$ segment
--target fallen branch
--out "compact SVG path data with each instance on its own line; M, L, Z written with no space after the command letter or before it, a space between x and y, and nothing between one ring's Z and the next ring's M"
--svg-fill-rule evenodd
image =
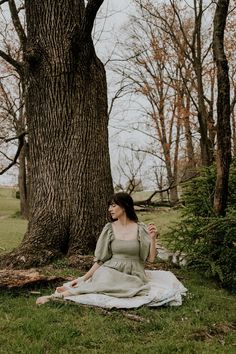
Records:
M15 270L4 269L0 270L0 289L11 289L24 287L43 283L54 283L58 282L63 283L63 282L68 281L72 279L71 277L55 276L50 276L43 274L39 271L35 269L23 270Z
M123 316L133 321L138 322L143 322L150 323L150 320L145 318L138 315L133 314L125 312L126 311L122 311Z

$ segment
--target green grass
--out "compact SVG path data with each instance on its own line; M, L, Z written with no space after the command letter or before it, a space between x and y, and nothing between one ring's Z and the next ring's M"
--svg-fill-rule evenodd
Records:
M122 311L118 310L107 311L78 305L59 303L49 303L39 307L35 305L36 296L28 290L10 291L0 291L0 354L13 354L17 353L28 354L68 354L75 353L104 354L108 353L121 354L170 354L174 353L189 354L234 354L236 350L236 302L234 296L221 289L195 272L189 272L184 269L171 269L189 290L186 298L181 307L142 308L135 310ZM0 246L9 250L19 243L26 229L26 221L19 218L10 217L19 210L19 200L15 200L10 193L0 191L1 205L0 232ZM140 220L147 222L154 221L163 234L172 222L181 216L179 210L166 211L162 209L149 213L139 212ZM64 262L55 263L55 272L65 274L74 273L74 269L65 268ZM44 294L52 293L52 288L39 288L33 288ZM127 313L139 316L142 321L138 322L126 317Z
M145 223L153 222L155 223L162 238L165 233L171 228L169 227L173 227L174 223L178 221L181 217L181 209L176 209L164 208L160 208L150 212L138 212L138 215L139 219Z
M19 211L19 199L16 199L15 196L15 191L9 188L0 188L0 218L6 216L12 215Z
M9 251L18 246L22 239L27 227L27 221L18 217L15 217L17 213L19 213L20 204L19 199L15 199L15 194L13 190L8 188L0 188L0 254L4 252Z
M9 217L7 217L3 219L0 219L0 253L6 251L10 251L14 248L15 248L19 245L26 230L27 225L27 221L22 219L15 218Z
M118 353L155 353L160 354L183 353L209 354L226 353L235 353L236 343L236 308L235 297L219 289L215 285L205 281L195 273L188 273L183 270L177 272L189 290L188 296L181 307L165 307L153 309L143 307L139 309L124 311L116 310L108 311L71 304L51 303L39 307L35 306L35 295L31 295L29 291L1 293L0 298L0 338L1 346L0 353L30 353L34 354L53 353ZM127 313L138 315L143 322L138 322L126 317ZM43 293L49 293L50 289L41 289Z

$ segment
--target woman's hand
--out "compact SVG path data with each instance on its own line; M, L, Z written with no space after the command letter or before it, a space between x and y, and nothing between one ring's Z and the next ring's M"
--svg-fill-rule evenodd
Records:
M79 279L74 279L71 283L71 285L70 283L71 287L76 287L78 285Z
M149 255L147 259L150 262L154 262L156 258L157 251L156 246L156 238L158 234L156 226L154 223L150 223L147 225L147 229L149 237L151 242L150 241L150 246Z
M156 226L154 223L149 223L147 227L149 236L151 239L155 240L158 234Z
M70 287L75 287L81 282L84 280L84 277L80 277L78 278L73 280L70 285L72 286Z

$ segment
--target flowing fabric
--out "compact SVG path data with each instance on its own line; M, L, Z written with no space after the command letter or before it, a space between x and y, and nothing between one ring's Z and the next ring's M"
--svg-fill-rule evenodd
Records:
M187 289L180 283L173 273L166 271L145 271L144 266L149 253L150 245L150 239L145 224L138 222L138 227L137 238L132 240L121 240L116 238L113 231L112 224L108 222L105 226L98 240L95 252L95 262L103 263L88 281L80 281L76 287L72 287L70 282L64 284L64 287L72 294L64 299L70 301L79 303L107 308L132 308L139 307L143 305L152 306L160 306L165 304L178 306L182 304L182 296L186 294Z

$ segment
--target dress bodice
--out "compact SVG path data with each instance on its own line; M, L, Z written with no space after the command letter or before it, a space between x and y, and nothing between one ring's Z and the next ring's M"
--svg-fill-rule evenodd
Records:
M139 260L139 251L140 245L139 247L139 242L137 239L131 240L126 240L114 239L111 243L112 258L114 258L119 259L117 258L124 259L134 259Z

